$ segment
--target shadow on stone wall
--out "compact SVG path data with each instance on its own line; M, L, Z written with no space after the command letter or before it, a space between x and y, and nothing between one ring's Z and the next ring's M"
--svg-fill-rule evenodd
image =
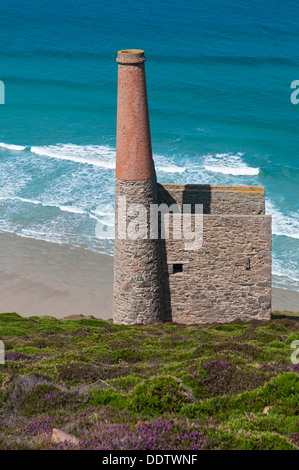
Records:
M182 211L183 204L191 204L191 213L195 213L195 204L203 204L203 214L211 214L211 185L184 185L182 190L182 186L176 186L175 184L171 190L166 189L162 184L158 184L158 205L165 203L168 207L174 204L178 204ZM161 238L161 222L159 218L160 257L161 257L162 289L163 321L168 322L172 322L171 293L169 280L171 275L173 274L173 265L168 263L168 258L169 254L166 250L166 241ZM171 253L172 260L175 260L175 253Z

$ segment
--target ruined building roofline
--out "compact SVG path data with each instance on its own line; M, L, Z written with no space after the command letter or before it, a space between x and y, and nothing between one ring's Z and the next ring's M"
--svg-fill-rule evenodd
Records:
M159 184L157 185L158 199L159 204L165 203L166 205L178 204L181 208L183 204L203 204L203 214L226 214L230 215L235 214L261 215L265 214L265 190L263 186L240 186L197 184Z
M165 183L159 183L159 185L165 187L163 188L175 189L178 191L187 191L185 190L194 191L207 191L211 192L215 191L219 192L219 191L235 193L237 192L248 193L252 193L250 192L265 194L265 186L241 185L227 185L205 184L187 184Z

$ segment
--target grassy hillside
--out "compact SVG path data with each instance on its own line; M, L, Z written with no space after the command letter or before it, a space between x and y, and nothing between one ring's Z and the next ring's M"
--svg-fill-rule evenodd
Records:
M91 318L82 318L62 320L35 317L23 318L14 313L0 315L0 339L5 343L6 363L0 366L0 449L63 449L70 448L93 449L173 449L299 449L299 389L298 374L299 366L291 363L291 342L299 339L299 323L291 319L283 318L267 322L235 323L222 325L188 326L172 324L126 327ZM54 427L80 439L75 443L53 443L50 438Z

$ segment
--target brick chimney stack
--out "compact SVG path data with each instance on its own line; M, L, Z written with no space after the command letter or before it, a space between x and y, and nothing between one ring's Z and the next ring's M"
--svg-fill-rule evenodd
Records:
M120 50L117 57L118 67L117 136L116 163L116 220L114 268L114 298L113 321L118 324L146 324L155 322L161 319L161 281L159 240L149 240L149 213L150 205L157 202L157 186L152 152L147 97L144 61L144 51L136 49ZM128 235L126 228L130 222L138 216L138 212L129 216L127 210L131 204L142 204L148 214L145 228L147 233L146 238L131 239ZM126 198L126 205L124 209L124 198ZM123 229L125 225L125 235Z
M129 50L119 51L117 61L119 65L118 70L118 94L117 117L117 149L116 172L116 178L128 181L139 181L148 179L154 176L149 119L144 62L146 61L143 50Z

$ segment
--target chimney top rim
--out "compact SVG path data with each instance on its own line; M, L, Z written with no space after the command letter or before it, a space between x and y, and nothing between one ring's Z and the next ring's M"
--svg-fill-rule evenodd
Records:
M118 56L116 60L118 63L122 64L126 64L143 63L146 59L144 55L144 50L138 49L125 49L118 51Z

